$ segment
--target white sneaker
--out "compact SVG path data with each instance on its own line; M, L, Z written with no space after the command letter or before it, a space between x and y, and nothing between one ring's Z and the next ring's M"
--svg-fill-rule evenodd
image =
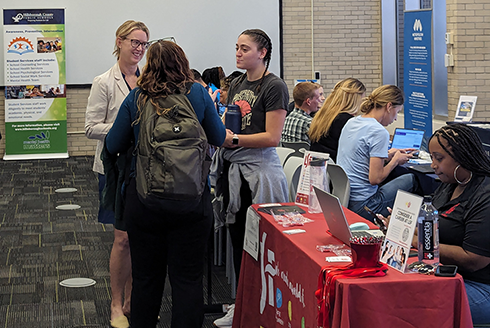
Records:
M235 305L233 304L227 308L227 314L223 317L215 320L213 323L216 327L221 328L231 328L232 326Z

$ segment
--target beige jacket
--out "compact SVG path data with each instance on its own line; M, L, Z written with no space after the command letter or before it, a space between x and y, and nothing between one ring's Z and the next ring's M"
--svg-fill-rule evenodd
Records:
M106 72L94 78L88 101L85 118L85 135L90 139L97 139L97 146L94 160L93 171L104 175L103 165L100 156L102 150L105 137L111 128L115 120L121 104L125 98L129 93L129 88L124 80L117 62L113 67Z

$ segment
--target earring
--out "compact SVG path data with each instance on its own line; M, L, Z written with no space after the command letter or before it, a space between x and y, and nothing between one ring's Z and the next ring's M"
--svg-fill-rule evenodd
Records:
M457 177L457 171L460 167L462 165L458 165L455 169L453 174L455 179L457 183L461 185L465 185L472 179L472 175L473 175L471 171L470 172L470 177L465 181L459 181Z

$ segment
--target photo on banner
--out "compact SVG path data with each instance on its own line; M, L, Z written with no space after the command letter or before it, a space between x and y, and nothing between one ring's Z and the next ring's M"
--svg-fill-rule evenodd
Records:
M5 136L6 142L4 160L55 158L68 158L67 146L66 76L64 43L65 31L65 14L64 9L3 9L4 33L5 101Z

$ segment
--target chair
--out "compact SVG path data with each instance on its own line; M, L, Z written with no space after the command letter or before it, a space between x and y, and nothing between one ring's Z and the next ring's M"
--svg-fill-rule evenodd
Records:
M327 168L327 173L330 179L332 187L332 194L339 198L342 206L347 207L349 203L350 193L350 183L346 173L340 165L328 163Z
M297 157L289 157L289 158L284 165L284 170L287 180L288 184L289 196L289 201L293 203L295 198L300 175L303 162L303 158Z
M276 151L278 155L281 162L281 164L283 167L289 155L294 152L294 149L283 147L276 147Z
M295 151L287 156L289 157L299 157L303 158L305 150L309 150L310 146L307 142L281 142L282 147L287 148L293 149Z
M302 148L309 150L310 148L310 144L306 142L302 141L300 142L281 142L281 146L284 147L293 149L297 151L298 151Z

